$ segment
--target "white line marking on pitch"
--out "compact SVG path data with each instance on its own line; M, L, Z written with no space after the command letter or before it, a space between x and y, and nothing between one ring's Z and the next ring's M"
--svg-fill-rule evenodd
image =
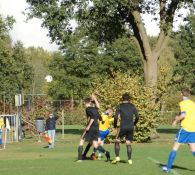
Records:
M153 163L159 164L161 163L157 160L151 157L147 157L147 159L151 160ZM175 175L180 175L178 172L172 169L171 172L172 173Z

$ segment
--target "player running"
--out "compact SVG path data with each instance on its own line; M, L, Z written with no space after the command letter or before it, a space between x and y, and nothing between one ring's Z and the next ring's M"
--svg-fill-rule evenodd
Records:
M164 172L170 172L174 161L176 156L177 150L179 149L180 145L185 143L189 144L190 149L194 157L195 155L195 103L188 98L190 96L190 92L189 89L183 89L181 93L181 96L183 100L179 103L180 109L180 115L176 116L174 121L173 122L172 126L174 126L179 122L181 122L181 127L178 132L176 136L175 142L173 146L172 150L169 155L168 162L167 160L167 164L165 167L161 167Z

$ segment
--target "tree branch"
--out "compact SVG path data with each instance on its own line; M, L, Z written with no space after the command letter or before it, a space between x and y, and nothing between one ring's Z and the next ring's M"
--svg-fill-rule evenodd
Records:
M166 11L166 0L161 0L159 1L160 9L160 32L156 46L153 52L155 52L155 53L158 58L164 48L166 44L168 37L170 34L172 30L173 19L175 11L177 8L178 3L179 5L179 1L177 0L172 0L171 4L170 4L168 9Z
M141 19L140 13L139 12L135 10L135 11L132 12L132 14L135 20L136 25L140 35L143 45L145 56L144 54L146 61L149 57L150 58L151 53L151 49L147 35L144 25Z

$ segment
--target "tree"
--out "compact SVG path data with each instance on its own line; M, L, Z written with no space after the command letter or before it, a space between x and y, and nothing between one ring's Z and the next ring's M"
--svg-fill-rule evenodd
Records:
M8 32L12 27L14 21L12 17L7 17L9 18L3 19L0 15L0 64L1 68L0 75L0 90L6 94L6 99L9 99L12 103L13 97L20 90L21 93L21 90L27 90L30 86L32 72L32 67L28 64L26 59L25 50L20 42L18 42L13 46L12 47L11 40L11 39Z
M31 66L32 64L33 70L34 68L34 73L32 78L31 87L31 92L29 91L28 93L36 93L38 94L43 93L47 93L45 92L44 91L45 79L46 75L48 75L49 74L48 65L52 58L52 53L50 53L44 50L43 48L39 47L38 48L32 47L28 47L25 52L28 60L28 62Z
M76 34L72 35L68 45L65 50L64 54L60 53L56 53L50 64L51 75L54 77L54 80L50 87L50 91L49 92L53 97L62 99L69 98L73 95L77 98L83 98L87 93L87 89L89 89L93 80L95 76L108 78L113 76L113 72L119 71L128 73L129 74L133 74L143 72L141 68L141 62L139 58L139 54L135 43L129 41L131 40L127 38L123 38L115 40L115 42L106 44L102 48L98 47L98 43L91 39L87 37L80 35L80 31Z
M174 77L173 79L174 83L177 87L177 89L181 89L182 87L186 87L191 88L193 93L195 94L195 34L194 36L195 28L195 15L189 15L189 16L186 20L188 21L187 22L185 26L181 26L179 31L174 33L173 32L172 39L173 37L173 42L171 43L174 51L174 55L176 59L177 63L174 67Z
M55 41L60 45L67 45L70 37L74 31L70 23L73 19L77 21L78 26L82 26L86 31L86 35L97 39L100 43L104 43L108 41L112 41L125 33L133 35L138 44L144 67L144 72L146 84L154 86L157 84L157 61L164 48L172 30L172 26L174 19L177 10L183 7L186 8L187 3L193 3L193 0L138 0L126 1L128 0L109 0L105 1L95 0L46 0L48 1L40 0L27 0L30 6L27 13L29 17L37 17L43 19L43 26L49 29L49 35L53 41ZM160 33L154 48L151 48L149 41L141 15L147 13L154 15L159 15L159 21Z

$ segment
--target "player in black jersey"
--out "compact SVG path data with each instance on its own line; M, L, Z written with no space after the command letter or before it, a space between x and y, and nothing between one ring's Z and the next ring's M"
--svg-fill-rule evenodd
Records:
M132 164L131 156L132 152L131 142L133 141L133 136L134 128L137 123L139 119L139 115L136 108L133 104L129 102L130 98L129 94L127 93L126 93L122 95L122 103L117 106L114 118L114 128L117 128L117 122L119 115L120 117L120 129L115 142L115 152L116 158L111 162L114 164L120 161L119 153L120 149L120 141L124 136L126 140L127 153L128 159L128 163L131 164ZM135 115L135 120L134 118Z
M99 104L95 95L91 95L93 96L91 98L87 98L85 101L86 110L86 114L88 118L88 124L87 124L85 129L81 137L78 149L78 161L76 162L82 162L82 152L85 139L86 140L92 143L94 147L95 151L97 150L105 154L108 162L110 159L110 153L103 148L102 146L98 146L99 130L99 126L98 122L99 118L101 121L101 117L98 111L97 106L98 108L99 106ZM94 101L97 107L94 106L93 103Z

